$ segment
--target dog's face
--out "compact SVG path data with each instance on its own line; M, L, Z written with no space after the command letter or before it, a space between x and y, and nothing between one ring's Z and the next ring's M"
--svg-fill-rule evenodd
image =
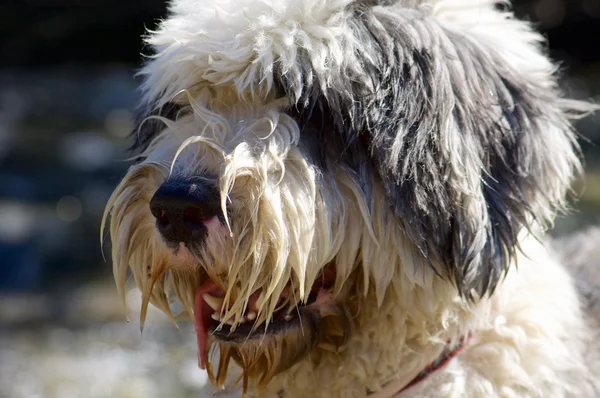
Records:
M311 353L342 350L349 338L364 327L364 313L377 313L386 300L407 307L407 317L429 319L449 297L443 290L469 302L492 292L510 263L522 230L551 220L577 167L573 136L565 114L575 105L558 99L549 62L536 49L538 36L487 1L417 1L283 0L238 2L180 0L173 3L170 16L148 40L156 52L144 68L144 100L135 146L139 158L112 195L108 207L116 283L122 290L129 266L145 297L170 315L170 302L178 299L195 320L201 366L207 366L213 380L222 384L231 358L244 369L244 380L264 384ZM432 305L407 304L419 295Z

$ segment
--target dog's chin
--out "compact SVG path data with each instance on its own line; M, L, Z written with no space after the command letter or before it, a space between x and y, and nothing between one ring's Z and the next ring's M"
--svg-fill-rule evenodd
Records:
M206 292L219 295L214 283L210 281L199 287L196 296L196 327L201 368L205 366L211 380L216 387L222 387L225 383L231 359L243 370L240 378L244 391L251 389L262 389L276 375L288 369L303 359L315 348L337 351L343 347L351 334L352 324L348 309L338 297L332 298L329 284L316 283L306 303L282 306L270 314L269 321L259 323L253 312L254 300L250 299L247 310L237 323L225 322L219 318L215 303L206 303Z

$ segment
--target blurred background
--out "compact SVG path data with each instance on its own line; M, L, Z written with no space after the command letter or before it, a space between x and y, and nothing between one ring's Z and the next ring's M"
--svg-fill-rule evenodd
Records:
M146 28L153 28L166 9L164 0L1 0L0 5L0 398L31 397L207 397L206 376L197 369L192 326L183 323L178 331L152 310L143 335L139 330L139 293L134 288L128 292L130 323L125 322L126 317L113 285L110 262L103 259L98 228L106 201L127 168L128 136L132 129L132 112L138 99L137 82L133 76L143 51L140 37ZM549 39L551 56L562 64L564 89L571 97L600 99L600 0L524 0L515 2L516 13L535 22ZM578 122L586 163L586 176L576 186L581 195L571 214L558 220L554 234L562 235L600 222L600 114Z

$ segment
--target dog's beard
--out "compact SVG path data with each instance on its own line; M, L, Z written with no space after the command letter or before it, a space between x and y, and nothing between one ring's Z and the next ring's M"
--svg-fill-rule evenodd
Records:
M309 354L315 347L335 351L339 350L347 340L352 330L351 319L347 308L332 301L322 305L318 308L302 311L294 322L293 326L272 334L267 334L267 330L261 333L261 326L255 331L253 336L245 340L223 341L212 335L209 339L210 352L207 364L207 371L214 385L220 387L224 385L227 377L229 364L232 359L242 370L240 378L245 393L249 388L259 390L264 388L275 375L288 369Z
M237 382L241 381L245 392L250 385L252 390L262 390L276 374L288 369L303 358L316 347L333 351L340 350L352 332L351 311L344 303L349 294L345 291L333 298L330 292L336 276L332 265L323 270L313 285L310 294L305 302L298 302L292 293L291 282L279 297L278 304L274 311L264 311L259 309L264 299L264 289L257 290L244 305L244 309L241 315L225 316L229 312L225 291L219 288L213 279L209 278L197 288L194 312L199 351L199 361L201 368L205 365L212 383L219 388L223 388L228 374L229 365L232 359L243 371ZM253 321L263 316L264 322ZM349 302L356 303L357 299Z

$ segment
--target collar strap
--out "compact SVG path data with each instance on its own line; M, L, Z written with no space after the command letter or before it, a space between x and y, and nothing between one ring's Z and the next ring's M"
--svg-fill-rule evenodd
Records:
M428 366L422 371L408 384L398 392L402 392L417 384L423 380L429 375L438 370L444 367L451 360L455 357L463 350L471 335L469 335L460 339L458 345L451 349L447 345L444 350L437 359Z
M379 398L392 397L412 387L422 381L436 371L442 368L461 352L473 334L470 333L466 336L461 337L457 345L451 348L451 346L447 345L438 357L424 369L407 382L403 379L399 379L391 382L384 386L382 391L367 394L369 398Z

